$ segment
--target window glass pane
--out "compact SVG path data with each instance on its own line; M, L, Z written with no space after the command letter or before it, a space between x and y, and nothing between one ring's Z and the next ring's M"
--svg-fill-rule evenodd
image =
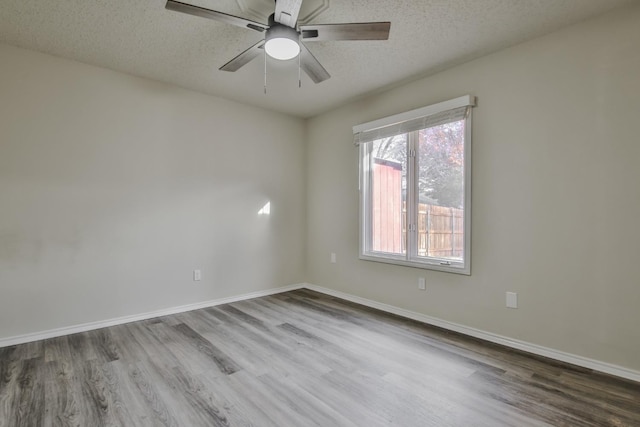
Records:
M377 252L396 254L406 254L406 200L407 178L407 135L403 134L377 140L372 143L370 171L371 195L370 205L371 213L371 241L369 250Z
M417 150L418 166L417 253L419 257L434 257L454 261L462 261L464 254L464 153L465 121L461 120L432 127L418 131L418 146Z

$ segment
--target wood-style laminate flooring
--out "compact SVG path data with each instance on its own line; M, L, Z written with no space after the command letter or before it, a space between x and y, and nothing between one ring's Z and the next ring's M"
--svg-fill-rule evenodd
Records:
M302 290L0 349L0 426L346 426L610 426L640 426L640 384L526 354L306 290Z

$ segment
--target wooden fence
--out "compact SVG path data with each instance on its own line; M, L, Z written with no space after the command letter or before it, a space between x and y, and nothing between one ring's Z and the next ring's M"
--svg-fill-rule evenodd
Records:
M452 258L462 258L464 248L464 214L462 209L425 204L419 204L418 211L417 238L418 256ZM406 219L406 202L402 201L402 211L398 210L393 215L386 212L373 216L373 250L392 253L406 253L406 238L407 234Z
M401 183L402 165L397 162L378 159L374 159L372 202L372 249L376 251L400 254L406 253L407 219L406 204L402 197ZM417 242L419 256L451 258L462 258L464 249L464 214L462 209L451 208L420 203L418 207Z
M455 258L462 258L464 249L464 214L462 209L451 208L425 204L418 204L418 211L417 237L418 241L418 255L421 256ZM406 213L406 203L403 203L403 213ZM406 227L403 227L403 237L406 236Z

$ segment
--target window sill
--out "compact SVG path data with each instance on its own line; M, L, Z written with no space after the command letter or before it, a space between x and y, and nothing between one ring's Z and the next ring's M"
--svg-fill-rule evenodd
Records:
M367 255L360 254L359 259L361 260L377 262L421 269L432 270L465 275L471 275L469 263L466 266L461 264L443 265L433 262L423 262L411 261L404 259L400 259L383 256Z

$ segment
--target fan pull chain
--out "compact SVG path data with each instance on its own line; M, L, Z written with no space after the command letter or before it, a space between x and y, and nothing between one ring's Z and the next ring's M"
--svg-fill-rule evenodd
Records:
M267 92L267 57L266 48L262 50L264 50L264 93L266 96Z
M301 58L302 52L300 49L300 53L298 55L298 61L299 71L298 75L299 81L299 88L301 88Z

